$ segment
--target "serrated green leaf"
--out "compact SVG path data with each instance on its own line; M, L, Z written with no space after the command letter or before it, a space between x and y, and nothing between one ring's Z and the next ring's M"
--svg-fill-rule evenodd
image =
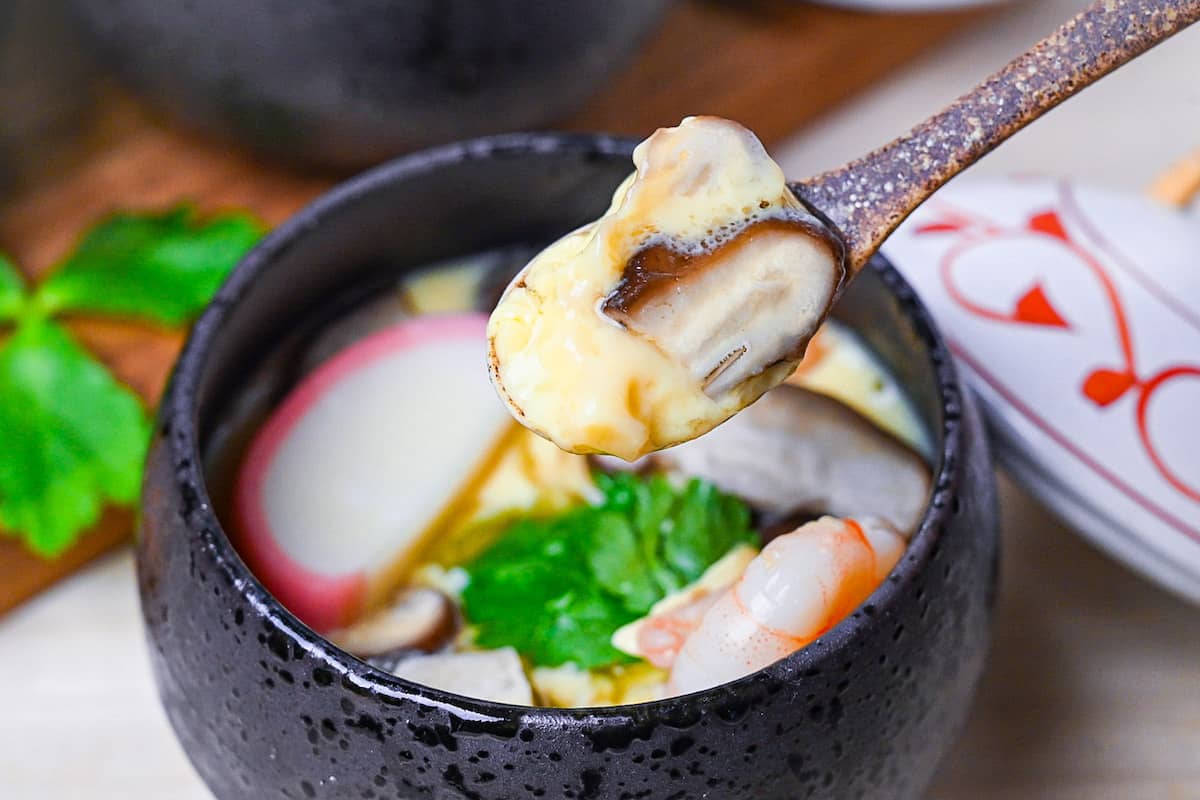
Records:
M0 254L0 321L15 319L26 300L24 282L20 274L12 263L4 256Z
M610 645L615 629L645 614L655 602L692 581L736 544L758 538L749 528L749 511L743 502L698 479L677 490L666 477L596 473L595 480L604 498L598 505L575 508L554 519L518 521L466 566L470 579L463 595L465 616L476 628L476 644L485 647L512 646L537 665L555 666L570 662L585 668L602 667L629 659Z
M677 492L665 475L657 474L644 478L631 473L621 473L610 477L613 487L622 485L634 501L627 511L632 518L642 544L643 557L646 568L653 576L659 588L660 598L682 589L688 581L673 569L663 556L663 537L674 525L673 515L677 500ZM614 488L606 489L611 499Z
M49 314L64 311L104 313L147 320L167 325L184 325L202 309L243 254L253 246L265 231L261 223L246 213L227 213L201 221L192 207L184 205L160 214L117 213L96 226L86 235L74 253L55 269L36 294L38 302Z
M707 568L736 545L744 542L756 543L758 537L750 528L750 511L742 501L721 492L711 483L692 478L679 497L672 513L672 523L663 535L663 556L672 568L689 583L698 579Z
M55 556L74 542L80 532L96 521L106 501L129 504L137 498L151 423L135 394L117 382L103 365L81 348L59 324L41 318L24 321L0 348L0 440L3 444L3 456L0 460L0 529L23 538L32 550L46 556Z
M587 555L588 565L598 584L609 594L619 599L624 607L638 616L644 615L664 594L655 578L647 552L634 527L626 517L613 511L598 515L589 522L590 544Z
M586 667L603 666L629 659L610 645L613 630L636 617L618 602L602 593L587 569L581 545L588 529L577 524L583 508L558 519L543 521L526 520L516 523L496 542L468 566L471 579L462 595L466 617L476 626L475 644L484 647L512 646L537 665L556 666L570 662Z
M572 662L586 668L602 667L620 663L628 663L634 660L611 645L611 637L617 628L637 618L610 596L593 589L567 593L559 597L551 607L551 613L546 616L538 627L537 636L541 646L542 662L552 667Z

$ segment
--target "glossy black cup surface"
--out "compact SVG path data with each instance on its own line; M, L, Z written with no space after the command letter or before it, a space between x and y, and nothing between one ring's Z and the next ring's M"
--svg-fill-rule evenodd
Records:
M859 610L815 643L759 672L709 691L637 706L569 710L504 706L412 684L358 661L308 629L266 592L237 556L212 509L203 455L229 404L262 356L299 320L345 289L446 258L512 244L545 242L604 211L611 191L630 170L630 142L597 135L513 135L443 147L398 160L341 185L296 215L247 256L192 332L163 403L148 467L139 550L139 582L154 671L169 718L199 773L221 800L281 798L766 798L912 798L922 791L964 720L987 650L997 557L997 516L991 463L976 410L962 394L947 350L907 284L882 258L875 261L840 302L836 315L855 327L906 386L936 440L935 489L927 514L896 570Z

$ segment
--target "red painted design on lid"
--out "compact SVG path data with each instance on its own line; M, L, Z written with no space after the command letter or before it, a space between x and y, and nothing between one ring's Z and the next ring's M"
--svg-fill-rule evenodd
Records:
M1094 371L1085 379L1082 389L1085 396L1099 406L1104 407L1116 401L1136 384L1136 377L1128 372L1101 368Z
M1055 237L1065 241L1071 240L1057 212L1050 210L1033 216L1029 221L1029 230Z
M1132 392L1136 400L1132 422L1143 450L1163 480L1183 496L1200 503L1200 487L1190 485L1168 462L1151 435L1149 420L1155 395L1183 382L1200 379L1200 364L1178 364L1151 374L1142 374L1135 359L1134 339L1124 301L1100 252L1108 254L1115 266L1124 268L1123 260L1112 253L1113 248L1094 232L1098 229L1076 204L1069 186L1061 185L1057 207L1032 214L1024 225L1003 225L971 211L956 207L939 198L935 202L937 222L916 228L918 234L938 231L956 234L959 238L942 256L939 273L949 299L974 316L1000 324L1033 324L1045 326L1050 336L1072 327L1050 300L1040 280L1018 300L1012 313L987 307L971 299L957 282L957 272L967 253L997 242L1036 238L1066 249L1075 263L1087 269L1104 295L1119 353L1119 364L1087 370L1077 385L1083 398L1103 409L1116 408L1115 403ZM1121 492L1191 538L1200 542L1200 530L1169 514L1090 457L1041 416L1020 401L1016 393L1001 384L958 346L955 350L1017 409ZM1130 269L1133 278L1143 285L1150 284L1156 297L1170 297L1152 285L1145 274ZM1072 236L1064 218L1097 247L1097 251ZM1200 321L1185 308L1180 315L1196 326Z
M924 234L944 232L955 232L961 230L962 226L959 222L953 221L942 221L926 224L918 227L915 232L918 234Z
M1049 300L1042 285L1037 283L1019 299L1012 316L1012 321L1053 327L1068 328L1071 327Z

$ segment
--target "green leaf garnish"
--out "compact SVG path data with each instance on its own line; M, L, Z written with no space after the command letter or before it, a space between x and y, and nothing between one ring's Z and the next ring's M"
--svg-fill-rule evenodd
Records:
M136 501L151 423L138 397L115 379L103 365L80 347L52 316L68 311L126 316L169 325L187 322L205 305L237 261L261 236L264 226L248 215L233 212L201 222L189 205L163 213L147 214L119 213L96 225L31 297L18 271L2 256L0 261L0 376L0 534L21 537L32 550L49 558L66 550L99 517L105 503L128 505Z
M589 568L599 586L609 594L619 599L626 609L638 616L645 614L664 594L637 531L629 519L615 511L595 515L590 524L586 557ZM649 555L653 558L653 550Z
M0 321L15 319L26 300L24 283L20 274L9 260L0 255Z
M61 326L49 320L35 319L22 323L0 350L0 442L4 442L0 463L0 528L21 533L31 549L47 557L59 554L73 542L78 532L96 522L105 501L127 504L136 500L150 425L137 395L115 380L106 368L78 345Z
M469 566L471 579L462 596L467 617L477 625L476 644L489 648L512 645L537 664L558 665L572 661L585 665L611 664L626 658L608 642L613 629L637 617L598 589L583 559L587 530L583 512L570 512L554 520L524 520L515 524Z
M710 483L694 479L687 484L671 525L663 532L663 551L666 562L689 583L699 578L707 568L737 544L747 540L744 533L749 529L750 515L748 507L736 498L721 493Z
M117 213L88 232L76 251L59 266L37 292L38 303L49 312L70 311L96 312L143 319L167 325L180 325L190 320L208 301L240 257L256 243L264 231L258 220L244 213L226 213L201 222L191 206L182 205L160 214Z
M613 475L598 473L595 478L604 498L598 505L579 507L551 519L519 521L465 567L471 579L463 593L464 612L476 630L476 644L486 648L512 646L537 665L556 666L570 662L585 668L598 668L630 659L610 645L612 634L623 625L645 615L654 603L698 578L704 570L740 542L757 543L746 504L695 478L679 490L665 476L640 477L629 472Z

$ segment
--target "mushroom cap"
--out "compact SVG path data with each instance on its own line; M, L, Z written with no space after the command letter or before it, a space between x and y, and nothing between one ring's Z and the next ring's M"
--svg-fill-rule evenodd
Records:
M361 658L392 660L417 652L434 652L450 644L459 627L459 621L455 605L444 593L435 589L424 587L401 590L392 603L345 628L331 633L328 637L341 647Z
M704 434L784 380L802 357L806 342L824 318L845 277L841 241L804 207L754 134L731 120L694 116L674 128L661 128L634 150L635 173L616 189L608 213L559 239L535 256L503 294L489 321L489 366L496 389L517 420L570 453L607 453L629 460Z
M834 398L785 383L763 396L758 402L703 437L659 453L647 459L650 466L708 480L725 491L738 495L767 515L780 516L802 512L823 513L846 517L872 515L886 520L906 535L911 535L921 520L931 489L931 469L919 454L854 410Z

